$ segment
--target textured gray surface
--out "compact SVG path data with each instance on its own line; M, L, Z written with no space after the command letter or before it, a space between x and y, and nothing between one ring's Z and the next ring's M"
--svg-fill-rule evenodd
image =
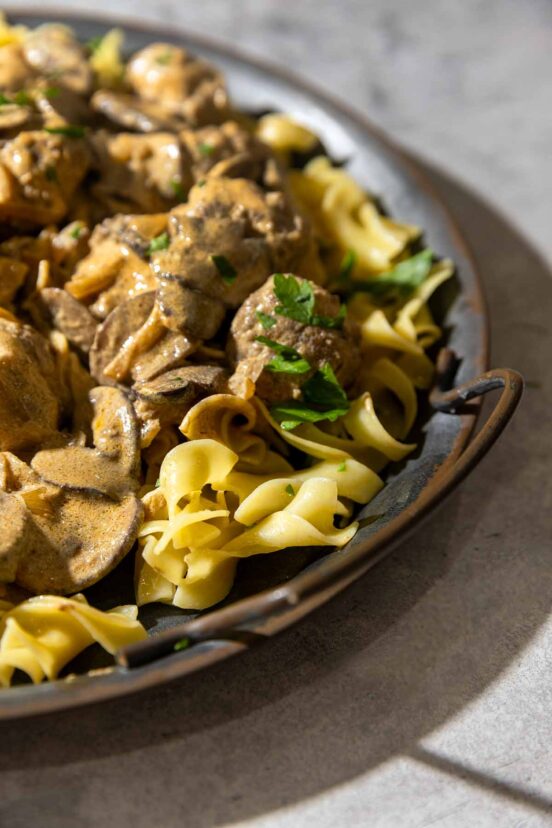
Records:
M355 103L410 149L442 166L475 187L488 203L443 173L428 170L476 252L492 306L493 362L519 368L530 382L521 409L498 446L425 529L359 583L299 626L254 652L171 687L122 702L0 728L0 825L52 828L68 826L213 826L241 823L272 826L532 826L551 825L552 733L550 598L552 594L551 381L550 377L552 281L539 252L550 255L550 75L552 67L552 6L546 0L437 2L276 2L163 2L140 14L229 39L291 67ZM94 9L137 13L130 0L96 1ZM79 8L85 4L58 1L58 7Z

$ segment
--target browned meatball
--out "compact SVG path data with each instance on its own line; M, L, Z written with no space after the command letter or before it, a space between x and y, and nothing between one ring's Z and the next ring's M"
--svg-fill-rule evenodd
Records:
M199 126L216 123L226 120L228 116L228 99L223 77L212 65L190 54L183 49L167 43L153 43L133 55L127 66L126 79L136 94L145 100L159 103L167 112L182 115L191 126Z
M318 369L327 363L331 365L339 382L345 388L353 382L359 365L360 351L354 323L346 318L341 328L332 328L299 322L274 312L279 301L274 292L274 277L270 277L264 285L247 298L235 315L231 326L227 350L229 360L235 367L235 373L231 380L231 387L237 394L242 392L248 380L255 383L256 394L270 403L299 398L302 384ZM313 370L300 374L274 373L264 368L276 355L271 348L257 341L258 336L264 336L276 342L294 349L311 365ZM338 317L340 306L339 298L310 281L314 297L314 314L331 319ZM259 318L264 313L275 321L267 331L263 326ZM296 277L299 284L308 281Z
M57 429L61 406L61 393L55 360L48 341L29 326L0 319L0 451L16 451L33 447L52 435Z
M190 192L188 202L172 210L169 216L168 230L170 237L169 248L152 254L151 261L154 272L160 276L169 275L181 278L186 285L222 302L229 307L236 307L274 271L294 268L308 252L311 240L310 229L305 220L294 209L282 192L265 193L256 183L243 179L213 178L207 180L203 186L196 185Z
M215 177L244 178L252 180L269 189L281 189L283 185L282 169L271 149L253 134L231 120L219 126L210 126L195 130L188 129L181 132L179 137L184 150L188 155L195 181L200 181L209 176Z

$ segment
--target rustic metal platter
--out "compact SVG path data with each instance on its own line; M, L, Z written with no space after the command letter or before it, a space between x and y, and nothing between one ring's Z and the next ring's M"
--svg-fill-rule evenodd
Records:
M508 369L488 371L488 335L487 314L480 281L460 235L420 172L377 129L347 107L276 68L254 61L233 49L182 33L120 21L40 11L8 14L10 21L33 26L56 20L72 26L83 41L102 34L116 23L125 29L125 49L132 52L157 39L181 45L219 65L227 77L232 97L241 109L254 112L274 110L290 113L320 135L331 157L347 162L348 169L362 186L381 197L384 207L392 214L424 228L427 243L442 256L452 257L457 266L456 279L440 290L432 307L445 332L446 349L440 355L437 385L418 419L419 450L401 465L390 468L383 491L360 513L361 527L354 539L342 550L324 554L319 550L292 550L243 561L234 588L223 605L197 617L159 604L147 606L140 614L152 637L118 655L116 667L107 669L107 662L92 647L68 667L72 673L93 669L92 673L35 686L23 685L0 691L0 719L34 715L121 696L173 680L237 653L299 620L373 566L426 517L471 469L499 435L513 411L521 393L521 377ZM133 600L131 555L113 574L87 592L90 601L101 608ZM497 405L475 439L471 439L480 407L480 395L496 388L503 389ZM173 644L184 636L190 640L189 648L175 653Z

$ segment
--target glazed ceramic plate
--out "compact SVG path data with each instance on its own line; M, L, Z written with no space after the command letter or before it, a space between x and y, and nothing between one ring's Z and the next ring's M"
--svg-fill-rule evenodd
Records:
M95 668L93 674L36 686L23 685L0 691L0 719L57 710L130 693L172 680L237 652L295 622L367 570L439 503L443 494L455 484L454 466L469 442L479 407L477 403L469 412L460 415L432 412L428 405L422 410L418 427L419 450L402 465L391 467L384 490L361 512L361 529L346 549L325 554L319 550L293 550L243 561L233 590L223 608L202 615L191 648L174 653L170 629L178 629L191 616L162 605L146 606L140 616L159 645L134 661L139 666L104 669L109 662L91 648L68 668L75 673ZM381 197L385 209L395 216L424 228L427 243L440 254L455 260L458 276L439 291L432 307L445 332L446 343L460 359L454 385L476 378L487 368L487 323L480 283L460 235L422 176L395 147L364 119L332 99L278 69L254 61L232 49L181 33L116 21L125 31L125 50L132 52L159 38L183 46L217 64L227 76L232 98L240 108L253 112L272 110L288 112L320 135L331 157L347 162L347 168L362 186ZM129 557L118 570L86 594L99 608L132 601L132 562ZM57 19L73 27L82 41L101 34L114 25L114 21L40 12L8 14L10 21L34 26ZM448 473L447 487L439 484Z

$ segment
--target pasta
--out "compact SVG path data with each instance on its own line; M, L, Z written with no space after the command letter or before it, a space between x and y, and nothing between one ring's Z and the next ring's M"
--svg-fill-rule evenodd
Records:
M119 28L83 44L67 26L13 27L0 14L1 178L0 209L5 227L0 252L0 685L10 686L21 670L33 682L55 679L77 654L97 642L109 653L146 636L135 605L102 612L88 604L85 591L110 575L129 551L134 550L137 607L156 602L198 612L229 598L243 558L308 548L344 549L358 530L357 512L383 489L387 465L406 461L416 447L410 435L418 416L418 398L434 381L433 347L442 334L431 308L433 295L453 274L453 264L425 246L422 228L385 214L379 199L327 156L321 137L283 113L271 112L255 119L236 110L220 70L172 43L152 43L130 56L123 54L124 34Z
M147 636L144 628L137 620L137 608L132 606L118 607L105 613L90 606L83 595L76 595L71 599L48 595L40 595L15 606L0 600L0 686L9 686L16 670L24 671L35 684L45 679L54 679L65 665L84 649L96 642L111 654L121 647L141 640Z

